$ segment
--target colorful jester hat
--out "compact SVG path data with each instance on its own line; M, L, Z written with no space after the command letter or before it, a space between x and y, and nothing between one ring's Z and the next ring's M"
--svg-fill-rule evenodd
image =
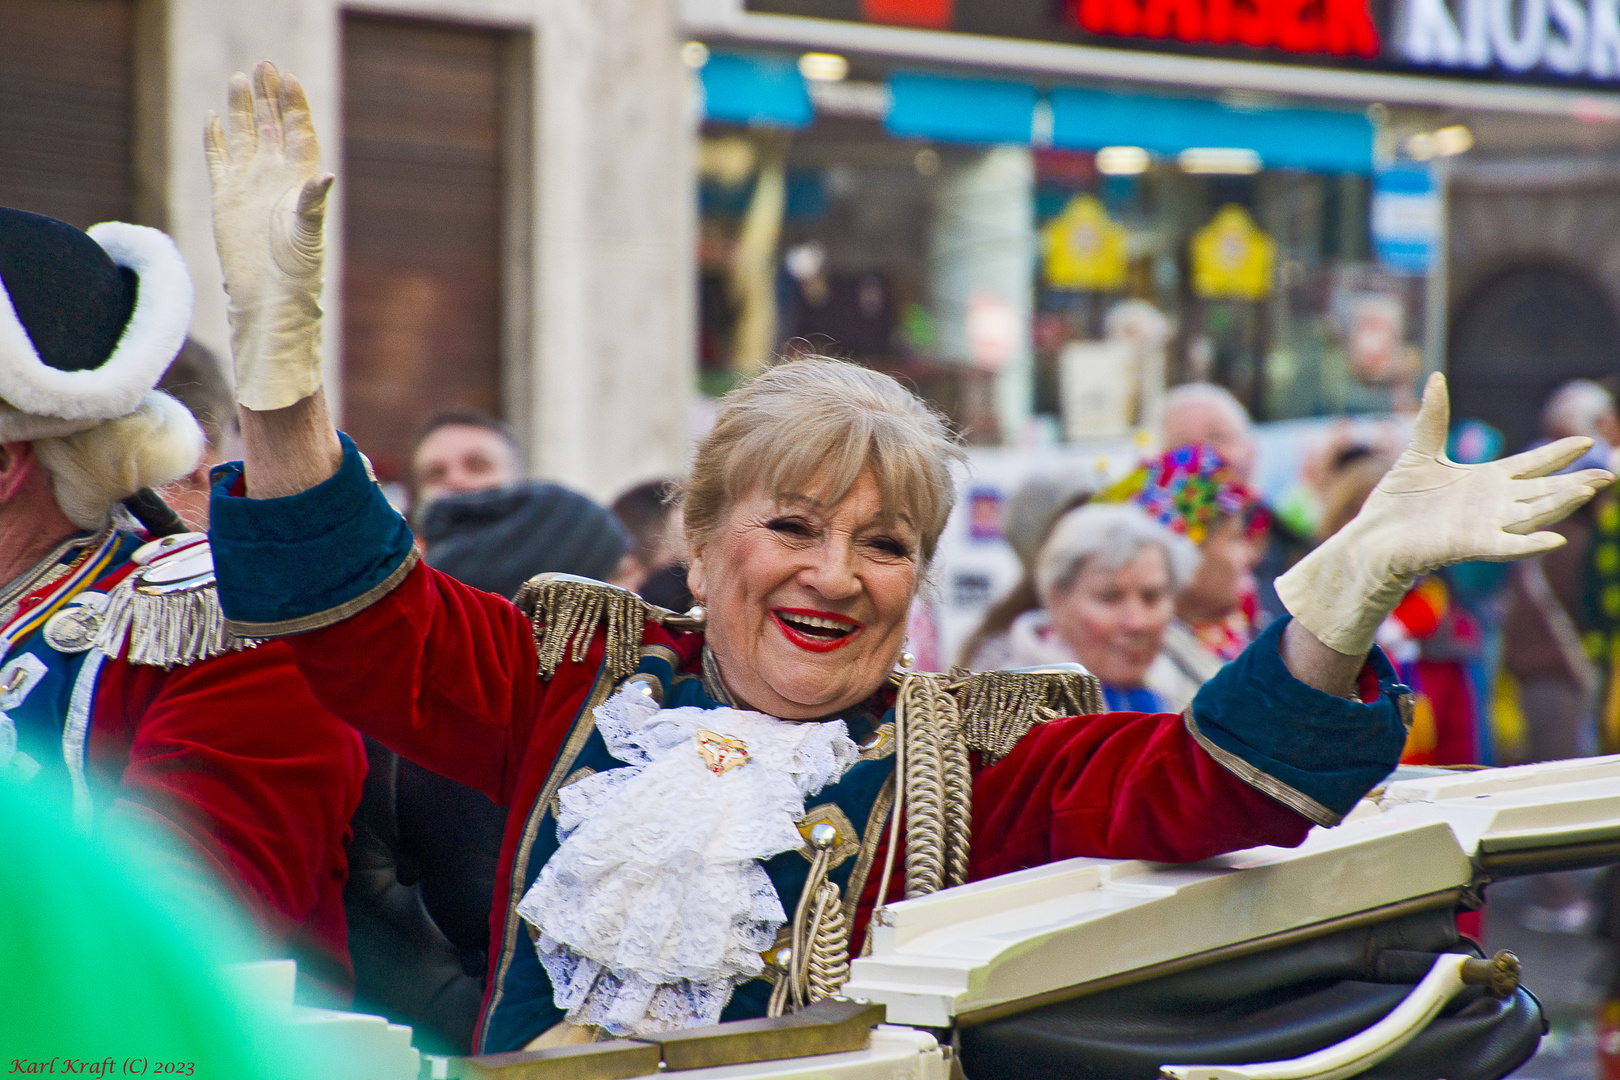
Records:
M1145 461L1133 472L1099 496L1099 501L1135 503L1166 527L1201 545L1213 528L1230 515L1244 518L1250 536L1263 532L1270 521L1257 494L1236 479L1230 468L1210 444L1189 444L1171 449L1156 459Z

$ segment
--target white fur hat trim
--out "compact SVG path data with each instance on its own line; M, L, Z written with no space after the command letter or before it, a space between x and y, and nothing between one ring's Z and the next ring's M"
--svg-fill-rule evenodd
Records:
M126 415L138 408L143 397L153 389L182 346L190 326L194 293L187 266L170 237L155 229L119 222L104 222L86 230L117 265L130 269L138 276L135 308L111 356L98 368L73 371L58 370L44 363L17 315L5 288L0 284L0 399L20 413L72 421L97 421Z

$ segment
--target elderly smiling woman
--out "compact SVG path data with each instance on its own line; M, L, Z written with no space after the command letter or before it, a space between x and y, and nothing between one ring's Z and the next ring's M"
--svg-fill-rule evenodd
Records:
M267 65L232 82L230 133L216 120L209 137L216 233L230 299L246 462L219 471L211 518L222 602L238 633L287 636L310 686L329 709L408 758L479 789L509 809L492 920L491 975L476 1043L486 1052L780 1013L837 991L874 910L892 899L1074 855L1190 860L1257 844L1298 844L1312 823L1333 824L1394 765L1402 747L1401 688L1371 635L1416 572L1463 557L1511 558L1558 543L1540 529L1613 478L1599 471L1535 480L1581 452L1580 439L1486 466L1458 467L1441 456L1446 424L1443 381L1431 384L1412 447L1351 524L1280 583L1291 612L1205 686L1186 715L1103 714L1095 680L1072 671L936 676L901 669L905 618L951 508L953 442L939 418L887 376L817 358L776 366L725 399L684 491L693 591L707 610L674 615L600 583L558 578L531 580L514 603L466 588L416 561L409 528L378 491L353 443L333 431L319 385L318 339L322 208L331 177L321 174L303 92Z

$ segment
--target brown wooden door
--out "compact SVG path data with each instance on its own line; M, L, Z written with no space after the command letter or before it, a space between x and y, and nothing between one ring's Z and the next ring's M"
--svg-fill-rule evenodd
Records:
M348 15L343 20L344 141L339 187L345 214L343 349L344 427L373 460L381 479L403 479L414 429L439 410L473 407L499 416L501 376L502 45L507 35L499 31L417 20Z
M134 6L131 0L0 0L0 204L62 219L82 228L106 220L130 219L132 197L133 62Z

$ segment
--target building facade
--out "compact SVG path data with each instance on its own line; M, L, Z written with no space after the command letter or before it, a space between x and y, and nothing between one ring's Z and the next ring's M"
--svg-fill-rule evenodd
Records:
M777 351L824 343L912 377L985 441L1017 445L1111 437L1152 423L1155 386L1202 377L1224 383L1262 420L1406 409L1425 370L1453 369L1460 411L1499 426L1512 444L1530 437L1544 392L1571 375L1620 378L1611 265L1620 255L1610 222L1609 165L1620 143L1620 27L1613 4L1350 0L1286 6L1204 0L683 0L683 26L697 40L706 95L700 251L721 250L721 269L739 278L732 250L757 241L756 205L724 197L727 144L746 139L757 154L775 137L785 195L780 201ZM763 350L712 326L745 325L749 291L703 265L704 372ZM855 316L863 280L882 300L868 326ZM806 320L805 281L827 294L826 312ZM1113 338L1162 337L1158 351ZM784 87L803 76L802 103Z
M631 482L680 470L685 449L693 374L693 103L672 4L663 0L407 0L355 5L316 0L11 0L0 11L0 203L64 217L81 226L116 216L162 227L177 240L198 285L193 336L224 357L229 335L212 234L201 134L206 113L223 109L227 79L265 57L301 78L312 102L327 167L339 175L328 232L326 380L337 411L388 478L399 478L412 431L433 411L474 406L502 415L518 431L534 472L607 499Z
M1452 369L1460 413L1490 420L1514 442L1530 437L1540 396L1564 376L1620 376L1620 223L1611 209L1620 127L1611 0L1330 1L1293 8L1213 0L565 0L10 0L0 10L0 202L86 224L117 217L160 226L175 236L199 286L193 336L223 356L229 344L199 132L233 73L266 56L304 80L337 185L329 231L327 379L337 411L388 478L401 478L412 430L433 411L475 406L508 419L537 473L605 498L641 479L680 472L701 401L780 352L824 348L900 373L949 410L978 441L1022 445L1072 441L1151 424L1154 387L1192 377L1224 381L1264 419L1389 409L1423 369ZM1391 263L1390 222L1406 222L1435 256ZM1381 213L1381 188L1400 170L1422 174L1425 196L1399 189ZM1126 299L1150 303L1166 322L1108 320Z

